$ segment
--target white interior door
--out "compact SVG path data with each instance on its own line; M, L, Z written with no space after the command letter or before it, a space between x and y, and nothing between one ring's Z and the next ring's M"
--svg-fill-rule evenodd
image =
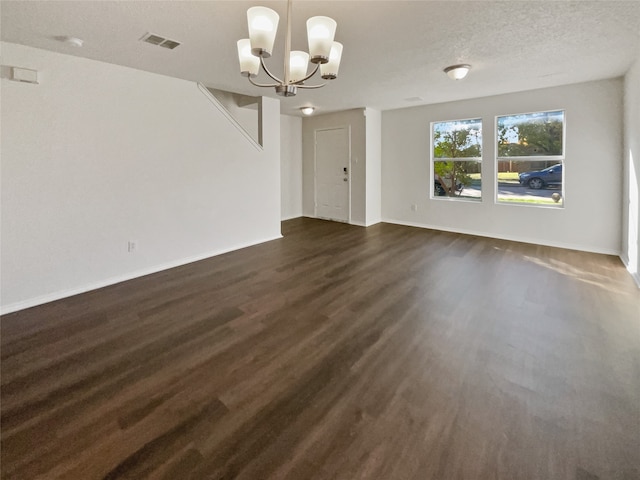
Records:
M317 217L346 222L350 221L350 136L348 127L331 129L321 130L315 130L315 178L316 212Z

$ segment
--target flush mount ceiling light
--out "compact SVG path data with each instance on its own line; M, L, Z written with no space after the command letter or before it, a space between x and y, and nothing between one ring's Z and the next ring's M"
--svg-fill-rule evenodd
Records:
M247 15L250 38L239 40L237 46L241 74L247 77L250 83L259 87L274 87L277 94L286 97L295 96L298 88L305 89L320 88L326 84L304 85L305 81L312 77L319 70L323 79L332 80L337 77L343 46L334 40L337 23L329 17L318 16L307 19L307 29L309 53L301 51L291 51L291 18L292 0L288 0L287 9L287 20L284 56L284 75L282 80L270 72L265 64L264 59L271 56L279 19L277 12L265 7L253 7L248 9ZM260 65L268 76L276 82L272 84L261 84L252 80L259 74ZM309 61L316 67L307 75Z
M311 115L314 112L315 108L310 106L306 106L308 107L301 107L300 109L303 114L307 116Z
M84 41L82 39L75 37L70 36L66 36L62 38L62 41L67 44L78 48L83 46Z
M465 78L471 68L471 66L467 64L459 64L457 65L453 65L445 68L444 71L452 80L460 80Z

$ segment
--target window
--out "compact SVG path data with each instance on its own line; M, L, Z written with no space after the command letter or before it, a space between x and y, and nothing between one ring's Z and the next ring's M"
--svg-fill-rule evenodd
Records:
M481 119L470 119L432 123L432 172L433 186L432 197L445 197L481 200L482 123Z
M511 203L562 207L564 196L563 186L564 140L564 111L550 111L533 113L502 116L497 117L497 201L501 203Z

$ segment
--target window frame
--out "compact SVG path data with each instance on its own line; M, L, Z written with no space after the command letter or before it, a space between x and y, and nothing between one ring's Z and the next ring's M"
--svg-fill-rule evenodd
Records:
M452 196L436 196L434 187L435 181L435 162L446 162L450 161L465 162L477 162L480 166L480 171L482 176L482 167L484 152L483 124L484 122L482 117L469 117L469 118L433 121L430 122L430 166L429 164L430 172L429 176L430 180L429 192L430 192L430 200L458 201L465 201L475 203L483 202L481 187L480 193L480 197L476 199L472 198ZM435 124L462 122L466 121L477 121L480 126L480 151L481 155L478 157L435 157L434 128Z
M532 207L561 209L565 207L566 200L565 195L566 165L566 146L567 118L566 109L561 108L551 109L515 113L495 115L494 120L494 151L495 160L494 165L495 169L494 182L494 188L495 194L494 203L498 205L507 205ZM498 180L499 166L500 161L508 161L521 162L525 161L536 162L538 161L549 162L555 161L562 165L561 204L533 204L525 202L509 201L500 201ZM502 156L499 155L499 133L498 119L504 117L522 116L527 115L543 113L552 113L555 112L562 112L562 155ZM550 166L543 169L552 167Z

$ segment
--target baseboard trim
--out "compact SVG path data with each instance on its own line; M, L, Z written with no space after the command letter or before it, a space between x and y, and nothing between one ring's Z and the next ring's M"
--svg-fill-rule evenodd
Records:
M234 251L282 238L282 234L276 236L267 238L253 242L235 245L233 247L217 250L169 262L117 276L71 289L63 290L40 296L17 302L4 306L0 307L0 314L3 315L34 307L79 294L88 292L144 276L177 267Z
M350 225L365 227L368 226L361 222L352 220L344 221L327 218L321 217L305 214L303 214L302 217L307 218L321 220L326 221L330 221L338 223L342 223Z
M382 220L383 222L407 226L437 230L450 232L498 239L553 247L609 255L620 256L620 250L604 249L588 246L563 243L564 242L547 242L520 236L502 235L471 230L454 228L410 222L386 218Z

